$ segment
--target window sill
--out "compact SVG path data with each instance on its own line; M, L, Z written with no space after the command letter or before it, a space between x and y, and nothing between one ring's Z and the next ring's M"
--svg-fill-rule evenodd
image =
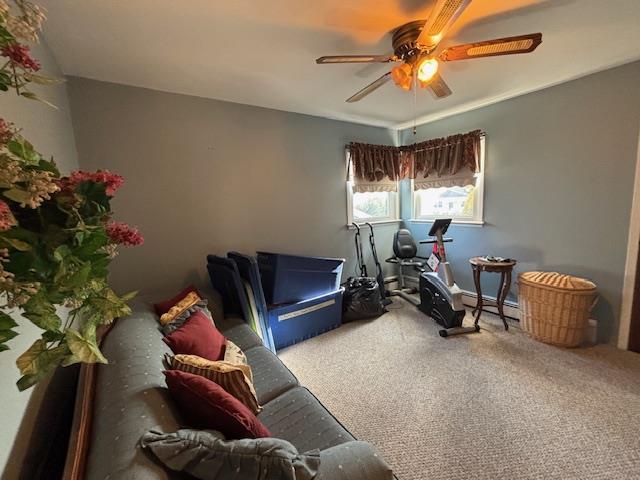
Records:
M484 226L485 221L469 220L452 220L451 224L458 225L480 227ZM433 223L435 219L411 219L407 222L416 223Z
M374 226L385 225L400 223L402 222L402 219L396 219L394 220L381 220L369 222L370 223ZM355 227L351 224L347 224L346 227L351 230L355 230ZM359 224L361 229L367 227L366 223L361 223L355 222Z

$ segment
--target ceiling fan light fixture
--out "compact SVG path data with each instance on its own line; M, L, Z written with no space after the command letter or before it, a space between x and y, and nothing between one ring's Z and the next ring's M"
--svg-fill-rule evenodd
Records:
M429 82L436 74L438 70L439 64L436 58L424 58L418 62L417 69L417 77L420 82L425 83Z
M412 79L412 68L410 64L405 63L401 65L396 67L391 70L391 75L393 80L396 85L407 91L411 89Z

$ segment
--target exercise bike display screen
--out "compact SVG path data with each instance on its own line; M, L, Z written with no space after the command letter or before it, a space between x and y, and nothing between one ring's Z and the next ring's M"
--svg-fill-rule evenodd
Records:
M445 234L452 220L453 219L436 219L433 224L428 234L430 236L436 236L436 235L439 229L440 230L443 236Z

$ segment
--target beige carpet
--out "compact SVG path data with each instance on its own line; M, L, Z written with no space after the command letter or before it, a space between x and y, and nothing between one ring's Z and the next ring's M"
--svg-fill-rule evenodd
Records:
M495 316L486 313L481 333L442 339L434 322L403 301L397 299L390 312L375 320L354 322L281 351L279 356L297 376L357 438L373 443L392 466L400 480L455 479L640 479L640 355L602 345L583 349L564 350L530 340L512 321L510 332L505 332Z

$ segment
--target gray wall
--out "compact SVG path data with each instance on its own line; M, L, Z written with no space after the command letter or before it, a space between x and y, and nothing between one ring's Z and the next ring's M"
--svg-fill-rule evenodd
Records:
M2 428L0 432L0 470L5 469L2 478L6 480L16 478L33 428L34 414L39 407L46 382L22 393L18 392L15 383L20 376L15 364L16 358L40 336L40 330L28 321L23 321L18 315L14 315L19 325L17 329L20 335L8 343L11 350L0 353L0 404L2 408ZM23 135L30 140L41 153L53 156L64 173L78 168L77 158L65 84L51 87L33 88L39 95L58 106L58 111L40 103L21 98L10 92L0 94L0 117L13 122L23 129ZM54 76L62 77L53 57L46 44L42 43L34 48L35 57L42 61L44 73Z
M204 259L208 253L224 254L231 249L251 253L259 250L350 258L345 274L353 273L353 231L346 230L345 160L344 145L350 141L393 143L397 133L383 129L266 109L72 77L69 82L73 118L81 164L84 169L107 168L123 175L127 181L113 203L118 218L138 226L145 235L145 245L121 253L112 264L111 279L117 290L175 291L188 281L208 285ZM389 252L391 234L398 226L394 225L377 227L380 252Z
M491 254L517 258L517 272L532 270L555 270L592 279L598 286L601 298L593 316L599 321L599 338L603 341L613 340L617 327L620 308L640 122L640 61L550 88L421 126L415 138L410 130L401 131L401 142L405 144L480 128L486 132L485 226L454 226L449 230L455 241L448 250L461 289L474 290L467 258L477 255ZM483 285L495 295L497 275L483 274ZM416 236L423 238L429 225L407 222ZM404 218L410 218L410 213L403 208ZM510 295L514 298L516 291L515 285Z

